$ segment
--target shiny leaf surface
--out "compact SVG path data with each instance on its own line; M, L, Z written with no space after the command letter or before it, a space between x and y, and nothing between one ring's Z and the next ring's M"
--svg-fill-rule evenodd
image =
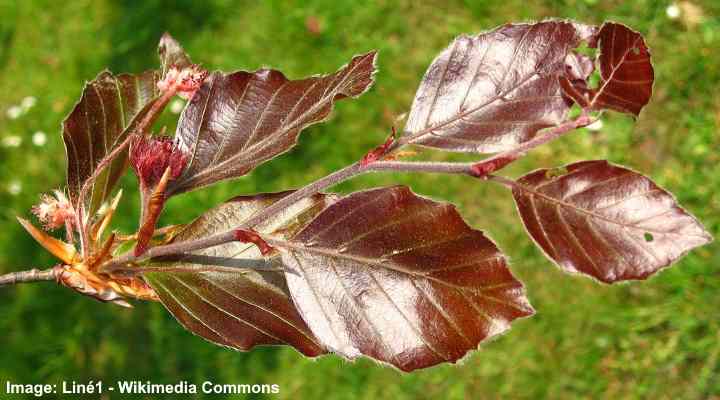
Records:
M556 262L563 270L585 274L607 283L633 279L644 279L672 263L694 248L710 242L712 238L695 218L679 206L672 195L641 174L603 161L584 161L553 170L541 169L520 178L512 192L520 214L528 232L549 258Z
M153 271L144 275L165 306L186 329L212 342L239 350L248 350L257 345L271 345L288 344L308 356L317 356L325 352L300 316L289 295L280 257L276 254L264 258L254 244L232 242L191 253L175 259L151 263ZM238 197L204 214L177 234L175 242L196 239L234 228L258 211L288 194L288 192ZM298 202L257 229L261 232L291 235L303 226L332 200L331 196L318 195Z
M561 94L558 78L566 68L566 58L569 52L592 33L592 28L564 21L548 21L535 24L510 24L476 36L460 36L433 61L426 73L416 94L405 129L410 143L455 151L489 153L507 150L533 137L538 130L556 125L564 120L570 104Z
M90 177L101 160L124 140L129 131L141 120L158 94L156 87L158 76L157 71L148 71L138 75L126 74L114 75L105 70L92 81L86 84L82 97L63 123L63 136L68 161L67 178L70 199L76 206L79 193L85 181ZM112 162L93 184L88 211L93 212L111 195L118 180L127 168L127 151Z
M600 52L598 60L601 78L598 88L589 88L584 80L561 79L563 91L582 107L594 110L609 109L638 116L642 109L650 100L654 78L654 74L649 50L642 36L638 33L621 24L613 23L605 23L589 43L591 48L599 48Z
M274 238L270 244L279 249L288 270L285 275L295 304L314 333L329 349L349 359L364 355L389 363L407 372L445 362L456 362L482 341L507 330L514 319L531 315L533 311L525 296L522 284L515 279L507 267L506 260L495 245L479 231L470 228L452 205L433 201L415 195L407 187L391 187L354 193L340 200L320 213L310 224L291 240Z
M209 76L187 106L181 117L176 135L180 149L191 155L188 166L181 177L171 183L170 192L177 193L208 185L221 180L244 175L260 164L290 149L296 142L300 131L309 125L325 120L331 111L335 101L348 97L358 97L370 87L374 78L376 52L371 52L353 58L350 63L333 74L298 80L289 80L280 72L275 70L243 71L227 74L216 72Z

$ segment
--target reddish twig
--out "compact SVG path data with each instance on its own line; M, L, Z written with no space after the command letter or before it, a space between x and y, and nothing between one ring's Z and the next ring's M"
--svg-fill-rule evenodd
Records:
M234 231L235 239L242 243L251 243L255 245L263 256L270 254L274 249L255 231L251 229L238 229Z

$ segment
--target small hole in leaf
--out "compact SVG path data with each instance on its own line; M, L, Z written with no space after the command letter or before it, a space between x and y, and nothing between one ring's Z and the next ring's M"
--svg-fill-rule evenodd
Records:
M635 55L639 55L640 53L640 49L637 47L633 47L632 49L632 53Z
M653 235L651 233L647 232L644 233L644 238L646 242L652 242L654 239Z

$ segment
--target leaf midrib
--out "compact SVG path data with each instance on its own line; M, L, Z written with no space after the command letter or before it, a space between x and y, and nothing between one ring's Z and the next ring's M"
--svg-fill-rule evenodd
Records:
M512 286L513 282L506 282L474 288L452 284L427 274L407 269L397 264L393 263L389 260L381 261L375 258L366 257L338 251L338 250L315 245L308 246L300 242L295 242L272 236L262 236L270 245L287 249L292 250L290 253L297 252L302 253L304 252L317 254L328 257L342 259L366 265L370 265L406 275L416 279L424 279L432 281L447 287L454 288L463 291L478 293L505 287ZM466 265L480 264L497 258L497 256L493 256L473 262ZM439 272L444 271L444 269L436 270L430 272Z
M407 141L413 143L419 141L425 136L445 127L477 112L495 102L502 99L509 94L517 90L528 82L532 78L536 76L540 76L539 72L534 71L520 81L516 86L510 87L495 96L488 101L478 106L457 114L453 117L441 122L434 126L428 126L429 119L435 104L437 100L439 88L442 84L442 79L440 82L433 98L433 103L428 112L428 116L425 123L425 128L409 136ZM509 71L513 66L517 58L517 52L530 32L537 25L531 25L523 35L515 47L512 60L504 72L502 83L495 85L497 89L503 85ZM483 61L479 64L469 85L474 84L475 80L480 68L484 62L485 55ZM457 40L453 44L453 50L445 66L447 69L454 51ZM550 46L549 46L542 58L544 60L548 57ZM461 108L465 104L466 98L461 104ZM488 48L493 46L493 43L489 43ZM471 88L469 86L467 93ZM465 98L468 96L466 92ZM558 30L556 25L555 30Z
M298 116L289 124L283 123L281 127L266 137L259 141L249 145L243 146L243 151L216 164L211 164L206 168L184 179L180 186L185 186L190 182L196 182L222 168L228 164L238 162L238 160L245 161L240 166L247 169L247 164L252 164L262 160L262 157L258 158L256 155L265 148L265 144L294 130L301 130L310 125L322 121L322 119L303 124L298 121L304 121L308 116L312 116L328 105L332 108L334 102L333 100L336 95L343 92L343 87L348 77L352 76L356 69L366 61L365 58L373 53L368 53L352 67L345 72L340 82L336 83L333 81L328 85L335 85L334 89L327 93L327 88L321 100L315 103L306 111ZM335 74L344 72L341 69L332 74L326 75L318 78L318 81L306 90L293 108L295 108L315 86L325 78L328 78ZM202 131L196 133L195 148L196 148ZM291 145L297 143L297 135L295 135ZM201 128L205 120L204 113L200 125ZM269 101L263 109L263 113L266 110L270 103ZM279 92L279 88L273 94L274 97ZM284 85L290 82L298 82L296 81L287 81ZM253 137L255 129L251 133ZM218 149L219 153L223 149Z
M664 235L664 234L682 236L680 235L706 238L702 235L692 234L686 234L670 231L665 231L649 228L645 228L629 223L618 222L610 218L579 207L573 204L551 197L518 182L515 182L514 187L526 192L527 193L540 198L552 204L560 205L571 209L579 213L584 214L590 217L596 218L615 225L621 226L625 228Z

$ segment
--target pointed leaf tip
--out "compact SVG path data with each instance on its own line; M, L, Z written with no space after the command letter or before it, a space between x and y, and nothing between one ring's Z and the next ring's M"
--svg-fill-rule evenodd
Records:
M191 66L192 62L190 58L179 43L167 32L165 32L160 39L158 46L158 54L161 62L162 70L162 76L164 77L168 70L173 66L181 69Z

